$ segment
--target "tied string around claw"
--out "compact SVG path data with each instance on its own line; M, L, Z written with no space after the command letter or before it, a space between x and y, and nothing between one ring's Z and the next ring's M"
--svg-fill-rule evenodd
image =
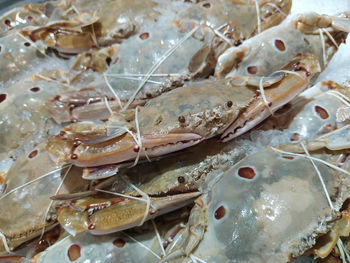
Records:
M137 155L134 162L130 167L132 167L136 166L139 160L141 152L143 153L149 162L151 162L151 160L148 155L145 149L142 144L141 134L139 126L138 117L138 107L136 107L135 112L135 119L136 131L136 135L129 129L127 127L121 126L114 127L113 125L108 126L108 128L118 128L123 130L131 135L134 140L136 144L135 148L134 146L134 151L137 152ZM105 96L104 101L106 106L111 115L113 114L113 112L110 106L106 97Z
M118 196L124 197L130 199L138 200L139 201L146 202L146 206L144 215L139 225L140 227L144 223L146 219L150 209L151 208L155 210L157 209L151 204L151 200L148 194L147 194L133 184L126 178L124 176L120 177L130 186L142 196L143 198L136 197L119 193L115 192L108 191L100 189L96 189L96 191L102 192Z
M266 107L272 116L274 116L274 112L272 110L271 106L266 97L263 84L264 77L261 77L259 83L259 90L262 98ZM281 73L292 74L297 76L301 78L302 78L299 74L293 71L285 70L279 70L274 72L273 73L269 75L272 76L277 73Z
M304 143L300 142L301 145L305 153L306 154L298 154L280 150L273 147L269 147L276 152L288 155L296 156L306 158L310 160L318 176L322 186L328 202L330 207L332 211L335 211L333 204L331 201L329 194L323 179L322 175L317 166L315 163L315 161L319 162L323 164L340 172L344 173L350 177L350 173L344 169L343 169L321 159L314 157L311 156L308 151ZM347 262L345 258L345 255L349 261L350 257L350 256L341 239L339 238L338 237L337 244L341 255L342 261L343 263Z

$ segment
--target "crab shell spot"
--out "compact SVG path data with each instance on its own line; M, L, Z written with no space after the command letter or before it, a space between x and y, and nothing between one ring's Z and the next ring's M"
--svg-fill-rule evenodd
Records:
M149 33L147 32L143 32L145 33L141 33L139 36L141 40L144 40L149 38Z
M292 141L299 141L300 137L300 134L298 133L293 133L293 134L290 139Z
M226 214L226 208L222 205L220 206L215 210L214 215L215 219L218 220L222 219Z
M282 52L286 51L286 47L284 41L283 41L280 39L275 39L274 41L274 45L277 50L281 52Z
M248 73L253 75L257 73L258 70L256 66L249 66L248 65L247 70Z
M40 91L40 88L38 87L34 87L30 89L30 91L35 93L36 92Z
M327 119L329 116L328 112L327 111L327 110L320 106L316 105L314 108L314 109L318 116L322 119Z
M4 24L8 26L9 27L11 27L11 20L10 19L6 19L4 22Z
M121 248L125 246L126 242L126 241L120 238L117 239L113 241L113 245L119 248Z
M39 151L40 150L35 149L37 150L34 150L28 154L28 158L31 159L32 159L38 155Z
M79 257L80 259L81 253L81 249L79 245L75 244L71 245L68 249L68 250L67 254L70 261L72 262L78 259Z
M240 167L237 172L238 177L250 180L254 179L254 178L256 175L256 173L252 167Z
M210 8L211 6L211 4L209 3L204 3L202 6L205 8Z
M34 20L33 19L33 17L29 15L28 17L27 15L27 20L30 21Z
M3 93L4 94L0 94L0 103L1 103L6 100L7 94Z
M24 46L29 47L31 46L30 42L26 42L25 41Z
M286 156L282 155L281 157L284 159L291 160L293 160L295 158L291 156Z

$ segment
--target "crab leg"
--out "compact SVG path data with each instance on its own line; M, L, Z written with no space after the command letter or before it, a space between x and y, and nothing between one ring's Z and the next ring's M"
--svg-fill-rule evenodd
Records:
M106 234L124 230L137 226L145 221L177 209L190 203L200 194L198 192L194 192L164 197L150 197L150 206L147 212L146 210L147 215L144 219L145 209L147 209L147 204L145 201L125 198L119 198L109 199L106 202L94 203L90 200L85 211L78 210L78 208L70 207L69 206L63 207L58 211L58 220L65 229L68 232L74 235L80 232L87 231L97 235Z

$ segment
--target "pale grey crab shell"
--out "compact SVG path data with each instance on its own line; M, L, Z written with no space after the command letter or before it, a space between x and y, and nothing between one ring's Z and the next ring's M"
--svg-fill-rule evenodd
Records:
M297 257L314 244L317 235L326 231L328 222L336 217L337 212L332 212L318 176L309 159L301 157L290 159L285 158L272 150L264 150L249 156L236 164L220 178L218 182L214 184L204 199L209 205L206 212L207 222L207 230L203 240L193 254L207 262L289 262L292 257ZM341 179L342 174L321 163L317 163L336 211L338 212L343 202L347 197L349 184ZM253 179L240 178L239 173L243 167L249 167L254 170L255 175ZM221 219L214 215L220 206L224 206L225 214ZM317 157L330 161L334 156L323 154ZM343 168L348 170L350 165L348 160Z

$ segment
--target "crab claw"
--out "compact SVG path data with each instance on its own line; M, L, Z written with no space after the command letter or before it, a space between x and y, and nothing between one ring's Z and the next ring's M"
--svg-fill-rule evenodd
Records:
M194 192L188 193L174 195L163 197L151 197L148 205L146 200L138 200L125 198L93 199L83 199L79 200L73 205L60 208L58 212L58 222L64 227L66 231L73 235L81 232L88 231L96 235L106 234L120 231L140 225L145 221L155 217L172 211L191 203L195 198L199 196L200 192ZM79 203L84 203L83 212Z
M77 166L86 167L99 166L107 164L116 164L127 161L134 160L137 158L155 157L160 156L187 148L200 143L203 139L201 136L193 133L178 133L166 134L144 135L141 136L141 144L138 144L133 137L128 133L121 135L121 136L93 144L86 144L80 141L69 141L62 139L60 135L50 138L46 149L59 161L63 161L71 163Z
M305 54L294 59L292 64L298 66L292 74L289 74L279 82L264 90L265 101L262 95L261 95L249 105L245 111L231 124L221 136L221 141L226 142L248 131L267 118L274 112L282 106L290 101L307 87L309 83L309 77L320 70L319 65L315 56L310 54Z

